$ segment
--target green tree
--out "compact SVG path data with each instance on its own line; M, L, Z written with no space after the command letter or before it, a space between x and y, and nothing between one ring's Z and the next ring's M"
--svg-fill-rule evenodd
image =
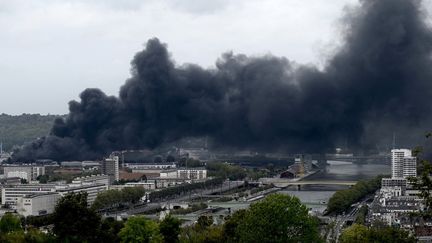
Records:
M343 231L339 239L339 243L373 243L377 242L384 243L413 243L417 241L414 237L410 236L408 232L403 230L391 227L377 228L369 228L365 226L357 224L354 224Z
M432 210L432 177L431 179L432 171L432 167L431 163L425 160L422 160L422 170L420 176L416 177L413 177L409 178L410 182L412 183L414 188L420 191L420 192L419 196L424 199L424 204L426 208L426 211L429 212Z
M370 236L370 232L368 228L365 226L359 224L355 224L344 230L339 239L340 243L360 243L367 242Z
M175 243L179 241L180 228L181 222L180 220L170 215L168 215L160 222L159 227L160 232L163 237L163 241L166 243Z
M158 242L162 242L162 237L159 232L158 225L153 221L149 220L142 216L135 216L129 218L126 223L119 233L119 235L121 242L128 243L143 243Z
M49 234L46 234L37 229L33 228L29 228L31 229L28 229L24 237L26 243L40 243L55 242L55 240L53 236Z
M0 223L0 233L5 234L12 232L21 231L23 230L21 225L21 221L19 217L14 215L11 213L7 213L1 218Z
M299 199L288 195L278 194L273 194L261 201L251 205L243 220L241 220L236 231L239 238L239 242L249 242L247 243L258 242L262 243L269 242L321 242L318 230L318 224L316 220L308 215L308 211L306 207L300 203Z
M124 225L123 221L118 221L111 217L108 217L103 220L101 224L101 228L99 236L99 241L105 243L113 243L120 242L121 239L118 235L120 231L124 226Z
M239 238L236 232L239 225L244 219L246 215L247 211L246 209L242 209L237 211L233 214L232 215L227 217L224 225L223 226L223 234L225 237L227 242L238 242Z
M87 207L87 193L69 193L60 199L57 204L53 216L53 220L54 226L53 231L60 241L67 242L95 242L98 236L96 233L99 232L101 220L99 215L94 211Z

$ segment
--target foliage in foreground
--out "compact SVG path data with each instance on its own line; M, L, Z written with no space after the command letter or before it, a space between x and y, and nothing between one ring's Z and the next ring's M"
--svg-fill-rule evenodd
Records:
M338 214L343 212L350 208L353 203L357 202L368 194L373 193L380 188L382 176L378 176L375 178L370 180L364 181L359 181L351 188L344 190L337 191L329 200L327 207L327 213L334 213Z
M414 237L410 236L408 232L403 230L391 227L377 228L369 228L365 226L357 224L355 224L344 230L339 239L339 243L373 243L377 242L384 243L396 243L394 242L403 243L413 243L417 241Z

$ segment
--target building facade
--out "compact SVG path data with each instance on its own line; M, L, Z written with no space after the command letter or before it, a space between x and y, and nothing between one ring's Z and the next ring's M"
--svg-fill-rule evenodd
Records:
M202 168L190 168L192 169L180 168L182 169L173 170L169 170L160 172L160 178L163 179L167 178L170 179L174 179L195 180L202 180L207 178L207 170Z
M57 193L46 193L42 194L27 195L19 199L17 203L17 213L26 217L29 216L37 216L49 214L53 213L56 205L61 196Z
M54 184L34 184L36 185L28 184L22 184L20 185L14 185L4 186L2 189L2 205L7 205L11 207L12 209L16 209L16 206L21 198L28 195L34 195L50 193L57 191Z
M62 196L64 196L69 193L75 193L86 192L87 194L87 202L89 206L92 205L96 198L98 193L105 191L109 188L108 187L107 185L100 184L86 185L73 185L69 184L66 186L61 186L57 187L56 192L57 192Z
M109 177L106 175L90 175L92 176L78 177L73 179L72 184L86 185L99 184L109 185Z
M412 177L416 177L417 175L417 161L416 157L404 157L403 162L403 177L405 178Z
M414 174L416 175L416 158L411 156L412 154L411 150L407 149L393 149L391 150L392 172L392 178L405 178Z
M114 181L118 181L119 179L119 157L117 156L110 156L110 157L103 160L101 165L102 173L108 176L109 180L109 185L112 185Z
M34 166L30 165L16 166L11 165L9 166L4 166L4 174L6 178L14 177L18 177L26 180L29 182L37 180L37 177L45 174L45 167L43 166Z

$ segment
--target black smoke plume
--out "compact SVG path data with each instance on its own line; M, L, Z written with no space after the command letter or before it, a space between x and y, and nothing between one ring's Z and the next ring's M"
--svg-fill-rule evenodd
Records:
M296 64L286 58L269 55L257 57L227 53L217 60L215 69L206 69L194 64L176 65L171 58L166 45L155 38L148 41L144 50L136 54L132 62L131 76L121 88L118 97L108 96L98 89L87 89L81 93L79 102L73 100L69 104L70 112L67 119L57 119L48 137L37 140L14 155L16 160L29 160L37 158L49 158L59 160L96 158L116 150L127 149L154 148L164 143L187 137L210 136L215 146L242 148L259 148L265 150L282 149L286 151L319 152L332 148L337 142L344 141L352 147L359 147L374 144L386 137L389 144L394 129L409 131L413 127L420 130L428 130L428 124L431 120L432 64L431 60L432 32L425 23L421 0L362 0L357 8L350 8L343 19L343 44L321 71L317 67Z

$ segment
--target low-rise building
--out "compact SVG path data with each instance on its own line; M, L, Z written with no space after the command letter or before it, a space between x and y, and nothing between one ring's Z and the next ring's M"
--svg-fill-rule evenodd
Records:
M90 175L92 176L78 177L73 179L72 184L86 185L97 184L103 184L108 186L109 184L109 177L106 175Z
M89 206L92 205L96 198L98 193L108 190L108 186L103 184L80 185L79 185L69 184L65 186L57 186L56 191L57 192L62 196L64 196L69 193L75 193L86 192L87 194L87 201Z
M129 168L133 170L141 170L158 169L172 169L176 168L176 164L174 163L154 164L156 163L127 163L126 162L125 167Z
M45 193L41 194L26 195L18 200L17 205L17 213L26 217L29 216L37 216L49 214L53 213L56 205L61 196L57 193Z
M195 180L202 180L207 178L207 170L203 168L192 168L188 169L184 168L179 168L181 169L173 170L168 170L160 172L160 178L162 179L169 178L174 179Z
M154 190L156 189L156 185L155 182L130 182L125 184L126 187L142 187L146 190Z
M53 192L57 191L54 184L23 184L21 185L12 185L4 186L2 189L2 205L7 205L11 207L12 209L16 209L16 206L19 200L23 197L27 195L33 195L44 194Z

